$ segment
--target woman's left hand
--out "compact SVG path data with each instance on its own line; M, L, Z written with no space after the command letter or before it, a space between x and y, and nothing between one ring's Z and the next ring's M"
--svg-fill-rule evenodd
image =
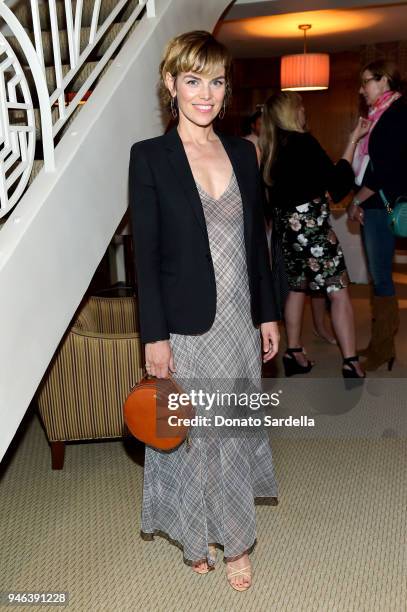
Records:
M364 225L364 213L363 209L359 206L355 206L352 202L348 207L347 210L348 218L352 221L357 221L362 225Z
M263 357L263 362L265 363L269 361L276 356L278 352L280 336L279 330L277 322L266 322L262 323L260 327L262 339Z

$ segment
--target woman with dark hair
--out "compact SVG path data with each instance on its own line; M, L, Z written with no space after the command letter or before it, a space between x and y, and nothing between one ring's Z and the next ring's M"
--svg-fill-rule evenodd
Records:
M276 220L276 231L281 234L284 263L288 279L289 290L284 313L288 347L282 361L287 376L309 372L314 364L306 356L301 340L302 322L306 292L314 293L323 290L330 299L332 322L343 357L342 373L344 377L364 377L356 355L353 311L348 291L349 280L341 247L336 236L329 223L329 205L325 192L329 192L334 201L340 201L352 188L354 175L350 164L357 141L368 129L365 121L361 119L351 135L341 159L335 165L317 141L306 129L305 111L300 94L288 91L277 93L269 98L263 108L263 124L260 145L263 158L263 177L269 191L269 201Z
M252 143L216 132L213 124L218 115L223 115L230 91L231 59L226 49L209 32L197 31L178 36L168 44L160 68L162 97L179 124L166 135L137 143L132 147L130 165L130 199L135 247L141 334L145 347L146 369L151 374L164 379L172 371L188 393L200 381L215 394L218 383L230 393L246 378L258 389L261 379L261 341L264 363L276 356L279 342L278 311L268 257L262 212L262 190L255 149ZM251 566L248 554L256 540L254 497L277 497L271 450L266 430L259 430L255 435L212 432L208 437L191 427L191 446L184 444L168 454L146 447L142 515L142 532L152 534L162 531L182 545L184 554L196 573L206 574L215 563L216 544L223 547L228 581L235 590L244 591L251 586ZM198 405L196 414L210 416L202 407Z
M371 123L369 132L360 142L356 150L353 164L357 184L362 186L356 194L348 210L349 218L360 221L362 228L362 234L369 270L373 285L372 310L372 326L371 339L368 347L358 353L367 357L364 367L368 370L375 370L386 362L390 371L395 358L395 348L394 339L399 323L398 305L392 275L392 265L395 248L395 237L388 225L388 216L381 193L392 206L398 197L407 195L407 107L406 98L403 94L403 84L399 70L394 63L383 60L377 60L366 65L361 72L361 83L360 92L369 108L368 117Z

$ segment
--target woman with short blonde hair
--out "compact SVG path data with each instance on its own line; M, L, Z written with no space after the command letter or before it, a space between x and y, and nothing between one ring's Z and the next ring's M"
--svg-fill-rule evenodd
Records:
M239 138L228 137L214 130L214 120L224 114L230 90L230 57L226 49L209 32L195 31L178 36L168 44L160 68L162 98L179 124L165 135L137 143L132 147L130 165L130 195L138 286L141 335L145 344L146 368L149 373L161 378L173 372L186 391L233 391L246 378L257 388L261 382L261 347L264 363L273 358L278 351L279 337L277 321L280 317L269 264L262 212L262 190L255 149L252 143ZM151 534L164 532L183 547L184 556L196 573L205 574L214 567L216 546L223 546L228 581L235 590L244 591L251 586L251 567L248 555L256 539L254 497L276 497L276 487L271 450L266 432L260 429L257 434L210 431L208 436L191 427L191 447L184 444L168 454L146 447L141 531ZM196 415L210 417L214 414L198 405Z

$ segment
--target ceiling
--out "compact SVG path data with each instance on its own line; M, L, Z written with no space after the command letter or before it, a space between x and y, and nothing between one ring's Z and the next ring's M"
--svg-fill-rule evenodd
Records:
M407 50L407 2L397 3L368 1L370 6L361 6L364 0L358 2L358 6L351 0L334 1L318 0L307 2L308 11L304 11L304 2L297 0L237 0L223 17L216 29L216 37L228 47L235 57L270 57L290 53L301 53L303 48L303 34L298 28L299 24L310 23L312 27L307 36L309 52L331 52L351 49L360 45L389 41L406 40Z

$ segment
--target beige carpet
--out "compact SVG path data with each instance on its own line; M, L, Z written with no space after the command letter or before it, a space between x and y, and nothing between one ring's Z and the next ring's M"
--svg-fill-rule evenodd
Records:
M69 591L69 610L88 612L162 611L269 612L297 611L336 612L407 612L407 568L406 535L407 483L406 476L407 440L395 437L376 440L274 440L273 447L280 491L278 507L257 506L258 543L253 553L254 585L247 593L235 593L226 583L224 565L220 559L215 571L205 576L195 575L182 561L182 552L162 538L144 542L139 536L142 471L137 447L126 449L121 441L67 445L64 471L51 471L48 444L37 417L29 414L3 464L0 487L0 591ZM315 339L311 349L324 371L333 374L339 365L337 351ZM367 301L360 299L357 315L363 335L367 335L368 318ZM4 610L50 610L49 606L0 606ZM395 373L405 377L406 348Z
M121 442L68 445L65 469L58 473L50 470L48 447L37 419L33 418L1 481L0 590L70 591L69 610L122 612L137 610L182 612L190 609L222 611L374 611L404 612L406 608L406 471L407 445L405 440L355 441L278 441L273 445L280 489L280 504L276 507L258 506L258 544L252 556L255 580L252 589L246 593L235 593L226 583L222 562L210 575L196 576L182 561L181 551L161 538L146 542L139 538L139 523L142 469L125 451Z

